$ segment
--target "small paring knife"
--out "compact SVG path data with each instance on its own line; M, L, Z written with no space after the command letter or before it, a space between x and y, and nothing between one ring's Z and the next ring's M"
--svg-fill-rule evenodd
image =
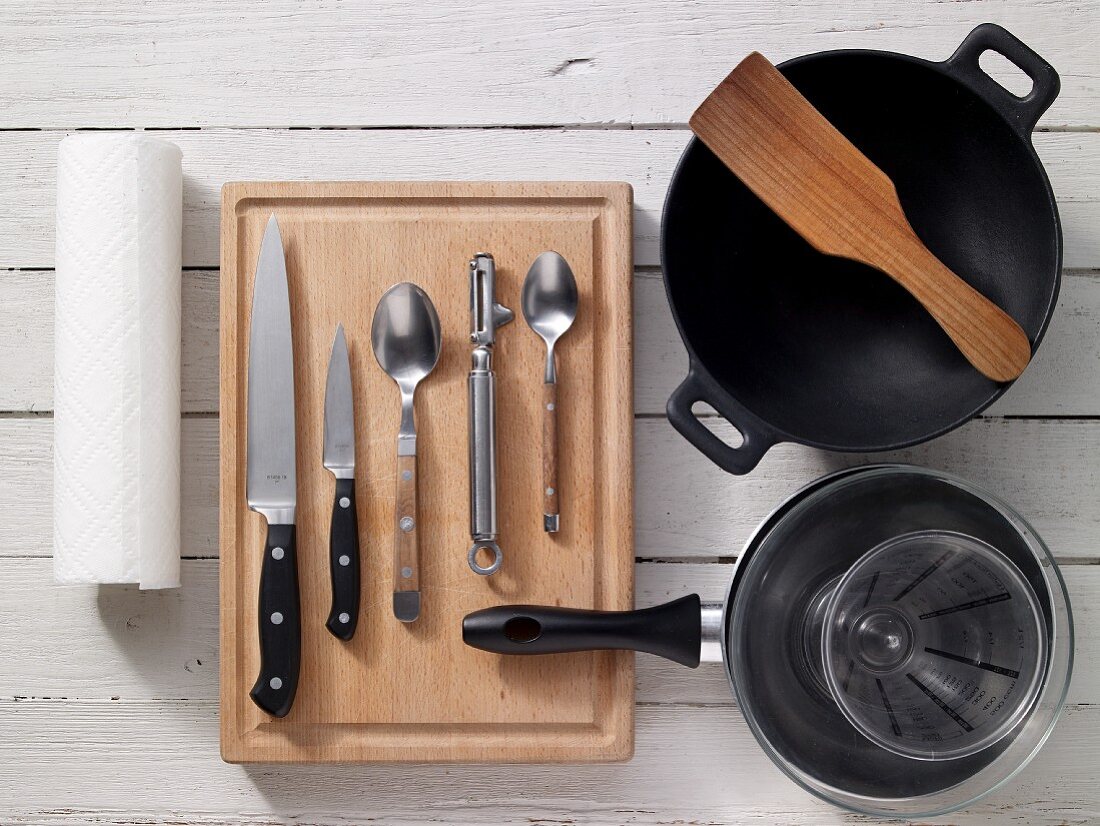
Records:
M359 613L360 593L360 567L355 485L355 452L354 411L349 353L343 326L339 324L334 338L327 373L324 415L323 466L335 476L335 488L330 527L330 570L332 594L331 609L325 627L340 640L350 640L355 632Z
M299 591L296 561L296 499L295 394L289 290L282 239L275 215L270 216L261 244L254 281L248 352L247 443L246 499L249 508L261 514L267 522L267 535L260 572L259 607L260 673L249 695L260 708L277 718L287 716L293 703L299 678L301 643Z

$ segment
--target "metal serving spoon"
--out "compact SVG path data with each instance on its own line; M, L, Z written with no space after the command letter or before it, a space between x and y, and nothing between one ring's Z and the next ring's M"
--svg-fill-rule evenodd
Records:
M522 312L529 327L545 341L547 349L543 396L543 473L544 531L557 533L560 523L557 472L557 379L554 350L557 340L571 327L577 312L578 292L574 275L565 259L558 252L548 251L538 255L527 273L522 292Z
M412 622L418 618L420 610L416 440L414 413L414 395L417 384L432 371L438 362L442 341L438 315L428 295L414 284L402 282L389 289L380 299L375 312L371 333L373 350L379 365L398 385L401 397L401 417L397 443L397 484L395 521L393 610L396 618L404 622Z

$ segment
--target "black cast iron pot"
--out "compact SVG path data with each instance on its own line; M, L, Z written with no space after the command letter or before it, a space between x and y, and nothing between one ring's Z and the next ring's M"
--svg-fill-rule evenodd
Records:
M998 398L1008 387L979 375L917 302L889 277L859 263L818 253L760 201L697 139L691 140L673 177L664 209L661 255L667 296L691 361L688 376L669 399L667 410L672 426L720 467L737 475L751 471L773 444L787 440L833 451L883 451L923 442L963 424ZM1032 129L1059 92L1059 78L1051 66L1002 27L985 23L971 32L950 59L939 63L900 54L866 50L825 52L789 60L778 68L844 134L893 180L908 219L924 243L949 267L1018 321L1036 349L1054 310L1060 281L1062 237L1054 195L1031 141ZM979 56L988 49L1003 55L1033 79L1033 89L1023 98L1011 94L979 68ZM709 404L741 432L743 444L731 448L703 425L690 409L698 400Z

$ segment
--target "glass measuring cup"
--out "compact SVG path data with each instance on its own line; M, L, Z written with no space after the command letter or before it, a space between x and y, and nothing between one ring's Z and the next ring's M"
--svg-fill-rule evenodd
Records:
M1033 704L1046 668L1047 650L1044 622L1036 594L1014 564L992 546L966 535L945 531L918 531L889 540L864 555L840 580L826 605L821 638L824 672L830 691L848 720L864 735L890 751L918 759L941 760L970 756L988 747L1010 732Z

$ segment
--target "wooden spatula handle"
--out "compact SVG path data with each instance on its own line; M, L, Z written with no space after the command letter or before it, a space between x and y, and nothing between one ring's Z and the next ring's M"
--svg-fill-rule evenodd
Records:
M889 260L879 260L878 266L911 293L933 317L971 364L986 377L998 382L1012 381L1024 371L1031 357L1031 344L1025 332L999 307L960 278L927 249L915 235L907 248L898 248L896 257Z

